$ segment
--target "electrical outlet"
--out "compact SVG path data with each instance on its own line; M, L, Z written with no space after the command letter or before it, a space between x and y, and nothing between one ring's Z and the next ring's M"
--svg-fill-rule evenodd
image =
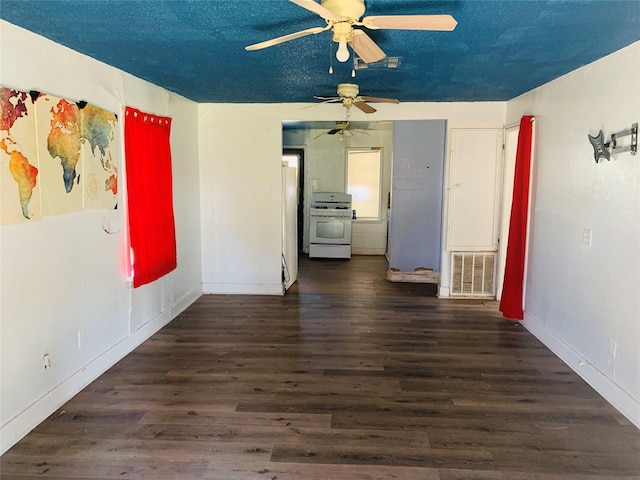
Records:
M43 365L44 369L50 369L52 366L51 360L49 354L44 354L42 358L43 360Z
M592 243L592 230L584 227L583 231L582 244L586 246L591 247Z

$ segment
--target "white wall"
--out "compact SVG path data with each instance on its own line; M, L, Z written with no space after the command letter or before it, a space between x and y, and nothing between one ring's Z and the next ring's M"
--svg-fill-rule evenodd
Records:
M516 121L524 114L535 114L537 135L533 188L532 223L528 273L526 283L525 325L606 398L640 427L640 157L625 153L596 165L587 134L596 135L601 128L607 137L640 121L640 42L558 79L509 102L507 124ZM583 245L583 229L592 229L592 247Z
M205 292L220 293L282 294L280 265L281 247L281 196L282 122L288 120L309 121L344 120L344 108L340 105L317 105L309 109L310 104L199 104L200 165L202 234L202 257L203 287ZM366 121L438 119L447 119L448 132L453 128L502 128L506 112L506 102L484 102L480 103L405 103L398 105L384 104L376 105L377 113L367 115L358 111L352 112L351 122ZM449 253L443 252L441 294L449 295ZM445 192L445 210L447 197Z
M117 211L87 210L78 213L45 217L40 221L0 227L1 285L1 338L0 349L1 371L1 452L5 451L57 408L181 311L201 294L200 230L196 104L5 22L0 20L0 84L24 90L37 90L72 100L84 100L118 114L122 144L122 112L126 105L173 118L172 134L174 201L178 254L178 269L153 284L132 290L121 269L123 231L109 235L101 228L107 219L124 225L123 206L124 175L119 176L120 207ZM46 352L53 366L45 371L42 358ZM81 349L78 344L78 330L84 331L85 341ZM122 152L119 172L124 173Z
M199 109L200 162L203 289L205 293L230 293L281 294L282 212L282 172L281 123L270 109L248 105L200 104Z

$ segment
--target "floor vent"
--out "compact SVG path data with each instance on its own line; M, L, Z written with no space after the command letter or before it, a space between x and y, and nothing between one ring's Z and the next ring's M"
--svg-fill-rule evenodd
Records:
M495 260L496 256L495 252L452 252L452 259L451 295L456 296L479 297L495 297Z

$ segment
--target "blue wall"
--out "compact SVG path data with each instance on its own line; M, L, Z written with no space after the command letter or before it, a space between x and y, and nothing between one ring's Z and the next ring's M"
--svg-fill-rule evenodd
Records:
M389 230L389 266L404 272L410 272L419 267L431 268L436 271L440 270L442 227L442 207L446 120L426 120L422 121L394 121L392 185L391 194L391 216Z

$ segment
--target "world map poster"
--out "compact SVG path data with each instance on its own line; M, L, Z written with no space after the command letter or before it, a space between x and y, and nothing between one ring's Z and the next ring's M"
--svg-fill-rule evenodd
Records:
M114 114L88 103L80 112L81 121L80 126L81 147L84 179L83 186L83 208L108 209L113 209L117 207L118 178L117 173L117 154L118 150L117 137L117 119Z
M1 203L0 218L1 224L14 224L34 220L38 220L41 216L40 187L38 180L39 171L36 139L35 106L27 92L20 92L1 87L0 92L1 115L0 120L0 199Z
M43 216L76 212L86 208L109 209L117 208L118 174L118 127L116 115L86 102L75 102L39 92L25 92L0 86L1 123L0 128L0 185L2 192L1 224L14 224L35 220Z
M82 178L82 172L79 110L76 103L48 95L40 95L37 99L35 105L36 117L36 139L39 155L39 174L42 210L44 216L77 212L82 210L82 190L79 183Z

